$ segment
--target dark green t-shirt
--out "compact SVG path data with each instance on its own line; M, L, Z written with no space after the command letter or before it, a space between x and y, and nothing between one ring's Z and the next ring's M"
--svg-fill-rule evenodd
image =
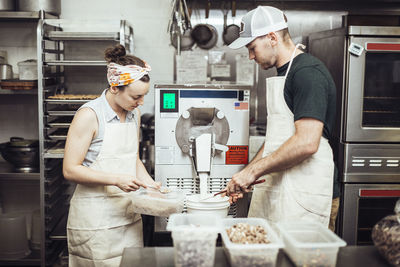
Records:
M284 95L286 103L294 115L294 121L298 120L302 118L314 118L324 123L323 132L323 136L329 140L331 137L335 119L336 109L336 88L333 79L331 75L323 63L319 60L311 55L306 53L302 53L295 57L286 80L284 90ZM333 197L339 197L339 190L337 178L337 171L335 165L334 190ZM288 63L277 69L278 76L285 76L289 63Z
M335 118L336 106L336 90L334 82L328 70L321 61L307 53L303 53L295 57L285 83L284 94L285 100L290 110L293 112L295 121L303 118L314 118L324 123L323 136L329 140L331 136ZM279 76L285 76L289 64L288 63L277 69Z

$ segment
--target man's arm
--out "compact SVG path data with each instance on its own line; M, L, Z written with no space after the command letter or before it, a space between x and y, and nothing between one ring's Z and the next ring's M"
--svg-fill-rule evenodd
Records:
M266 174L279 171L282 171L292 167L300 163L315 153L318 149L323 129L323 122L310 118L303 118L295 121L295 134L291 137L275 151L266 157L255 160L241 171L233 176L227 187L228 194L240 191L247 191L247 187L258 178ZM257 155L258 157L261 151Z

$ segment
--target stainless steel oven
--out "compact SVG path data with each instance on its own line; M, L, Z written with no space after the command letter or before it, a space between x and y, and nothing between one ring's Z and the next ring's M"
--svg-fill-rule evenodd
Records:
M309 52L323 61L331 72L337 88L337 103L336 126L332 142L339 169L342 193L341 200L341 209L339 215L339 233L348 245L355 245L372 244L371 233L372 228L381 218L393 213L393 209L396 201L400 196L400 53L400 27L354 26L349 26L344 28L312 34L309 38Z
M372 144L348 143L341 146L344 150L340 152L342 161L338 164L342 167L343 182L342 187L343 191L342 196L340 223L339 224L340 228L339 233L348 245L372 245L371 233L372 228L379 220L388 215L394 213L393 209L397 200L400 196L400 144Z
M337 125L340 135L340 139L344 142L400 142L400 84L400 27L354 26L327 31L310 35L309 42L309 52L323 60L333 75L338 91L338 102L343 104L338 110L337 117L342 116Z
M371 237L372 228L378 221L390 214L394 214L394 207L396 202L400 196L400 184L345 184L344 187L343 202L345 203L343 211L342 224L343 227L340 234L347 243L347 245L372 245L373 243Z

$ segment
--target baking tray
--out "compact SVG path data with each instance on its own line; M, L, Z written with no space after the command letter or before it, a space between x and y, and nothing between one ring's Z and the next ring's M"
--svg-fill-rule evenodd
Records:
M92 100L86 99L68 99L70 100L64 99L46 99L45 102L53 104L83 104L90 101Z
M48 133L48 138L52 139L53 140L66 140L67 134L67 129L65 128L61 128L63 129L58 129L55 131L49 134ZM47 128L48 130L50 129L48 128Z
M52 128L69 128L71 123L71 116L70 119L61 117L47 123L48 126Z
M53 116L74 116L76 112L76 111L60 110L48 110L47 113L48 115Z

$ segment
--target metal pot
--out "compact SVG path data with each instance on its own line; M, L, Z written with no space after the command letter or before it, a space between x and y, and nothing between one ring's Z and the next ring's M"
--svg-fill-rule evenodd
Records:
M0 64L0 80L11 79L13 78L13 75L12 66L8 64Z
M43 10L50 13L57 15L61 14L61 1L59 0L17 0L18 8L19 11L38 11Z
M190 30L186 30L184 34L180 36L179 35L179 33L175 31L176 32L171 33L171 43L177 50L178 46L178 38L180 37L180 48L182 51L186 50L190 50L193 46L194 45L194 41L192 37L191 36Z
M223 38L224 44L229 45L238 38L239 38L240 28L239 26L234 24L230 24L224 28L223 34Z
M218 34L216 28L213 26L209 24L197 24L193 29L191 33L192 38L193 38L197 45L199 47L203 49L210 49L214 47L217 42L218 38Z
M0 144L0 151L3 158L8 162L14 166L16 171L21 172L34 172L38 171L39 159L39 144L38 140L26 140L22 138L18 137L11 137L9 142L4 143Z
M0 0L0 11L14 11L15 9L15 0Z

